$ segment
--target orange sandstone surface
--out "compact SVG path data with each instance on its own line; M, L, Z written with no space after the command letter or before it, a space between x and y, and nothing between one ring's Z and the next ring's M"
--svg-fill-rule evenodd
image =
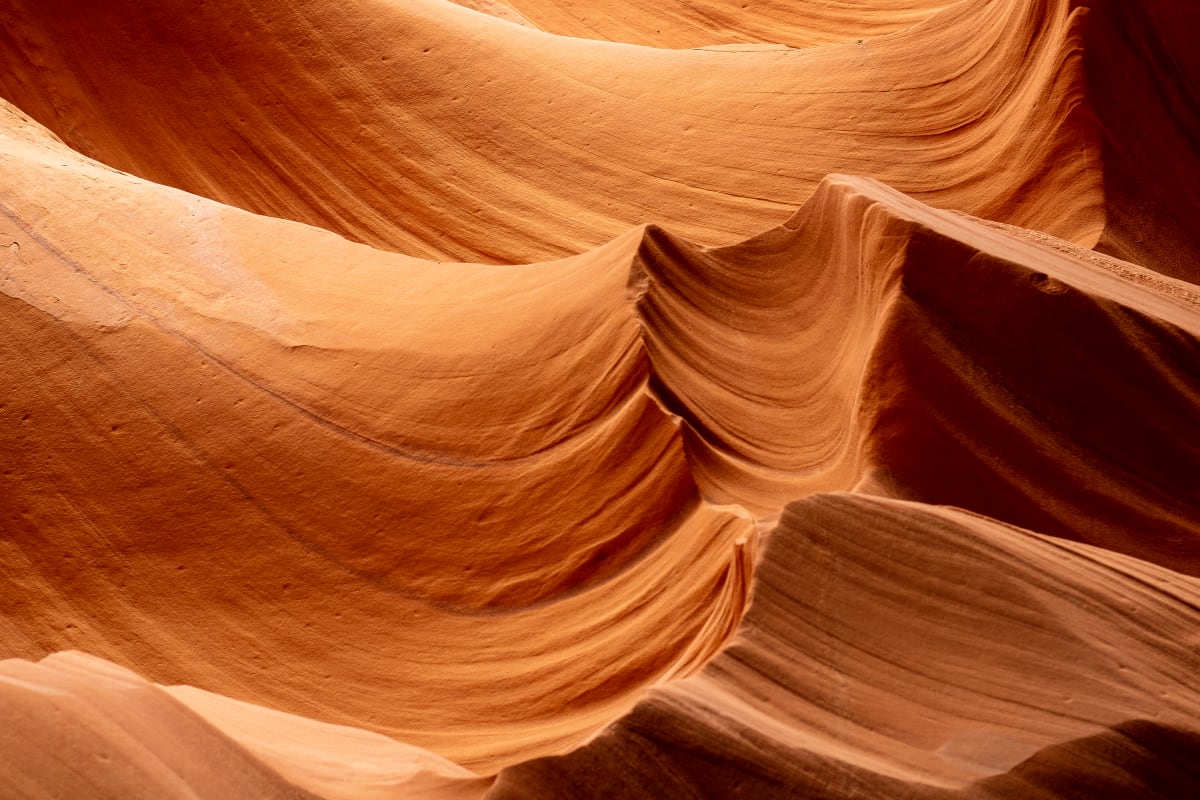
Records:
M1200 790L1200 152L1200 8L1157 0L879 0L819 2L477 0L213 1L0 0L0 798L1034 798L1197 798Z

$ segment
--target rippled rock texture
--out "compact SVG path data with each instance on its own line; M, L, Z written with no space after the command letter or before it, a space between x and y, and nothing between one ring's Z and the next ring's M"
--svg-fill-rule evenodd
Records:
M1200 793L1200 49L1200 8L1152 0L895 0L849 1L352 0L344 2L0 0L0 754L0 796L127 798L1196 798Z

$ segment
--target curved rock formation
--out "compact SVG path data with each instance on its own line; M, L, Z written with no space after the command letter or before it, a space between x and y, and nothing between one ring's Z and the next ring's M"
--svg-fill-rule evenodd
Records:
M35 664L18 660L0 661L0 695L6 724L0 734L6 761L0 772L0 789L6 797L104 797L209 798L250 797L299 799L412 797L477 798L486 789L487 781L438 757L361 730L328 725L215 696L187 687L161 689L106 661L72 652L55 654Z
M689 472L678 420L662 410L647 386L650 368L626 286L638 233L571 260L527 269L434 264L379 251L306 226L249 215L89 163L11 115L3 168L5 231L11 240L4 277L5 437L7 559L17 566L2 593L5 655L34 658L56 649L81 649L126 663L158 682L186 683L338 723L372 727L481 769L566 746L622 710L645 683L699 663L719 645L740 617L753 547L753 524L743 515L705 505Z
M489 797L903 797L1183 797L1200 787L1194 756L1199 743L1196 636L1200 619L1200 582L1111 552L1048 538L957 510L850 495L820 495L789 507L757 567L755 597L736 640L699 675L659 690L590 745L568 755L507 770Z
M725 2L721 0L670 0L647 7L620 0L580 4L564 0L456 0L460 5L561 35L670 48L698 47L758 43L798 48L882 35L911 27L937 11L953 4L948 0L875 0L865 9L863 3L852 0L793 1L771 0L754 4Z
M1091 246L1103 228L1100 134L1087 107L1081 50L1086 14L1064 2L959 4L928 23L888 36L812 49L744 52L639 48L553 36L438 0L284 4L43 0L14 3L1 17L0 94L55 131L74 148L123 170L253 211L319 225L372 245L427 257L522 263L576 253L621 235L632 223L656 223L707 244L733 242L784 220L830 171L870 175L933 204L1042 230Z
M1196 797L1200 548L1200 251L1191 217L1197 203L1198 14L1165 3L1085 0L835 3L664 3L634 16L626 3L466 2L11 2L0 7L0 653L0 795L22 797L909 797L913 798Z

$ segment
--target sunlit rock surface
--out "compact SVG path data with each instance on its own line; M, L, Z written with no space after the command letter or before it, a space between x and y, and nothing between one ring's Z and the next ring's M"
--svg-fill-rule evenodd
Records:
M1152 0L874 0L867 2L356 0L345 2L0 0L0 798L514 798L573 797L1196 798L1200 786L1200 487L1200 9Z

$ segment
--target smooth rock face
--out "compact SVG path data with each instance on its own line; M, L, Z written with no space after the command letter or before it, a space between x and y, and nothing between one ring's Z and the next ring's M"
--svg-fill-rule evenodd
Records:
M863 2L432 0L323 2L4 0L0 11L0 798L504 798L581 797L1182 798L1200 797L1200 74L1200 9L1152 0L874 0Z
M1005 797L1057 796L1062 786L1078 785L1072 796L1156 796L1200 789L1195 726L1200 704L1194 681L1196 632L1200 623L1200 582L1110 551L1046 537L959 510L850 494L822 494L788 507L757 565L754 601L734 640L697 675L659 689L588 746L572 754L509 768L493 791L494 796L680 797Z

